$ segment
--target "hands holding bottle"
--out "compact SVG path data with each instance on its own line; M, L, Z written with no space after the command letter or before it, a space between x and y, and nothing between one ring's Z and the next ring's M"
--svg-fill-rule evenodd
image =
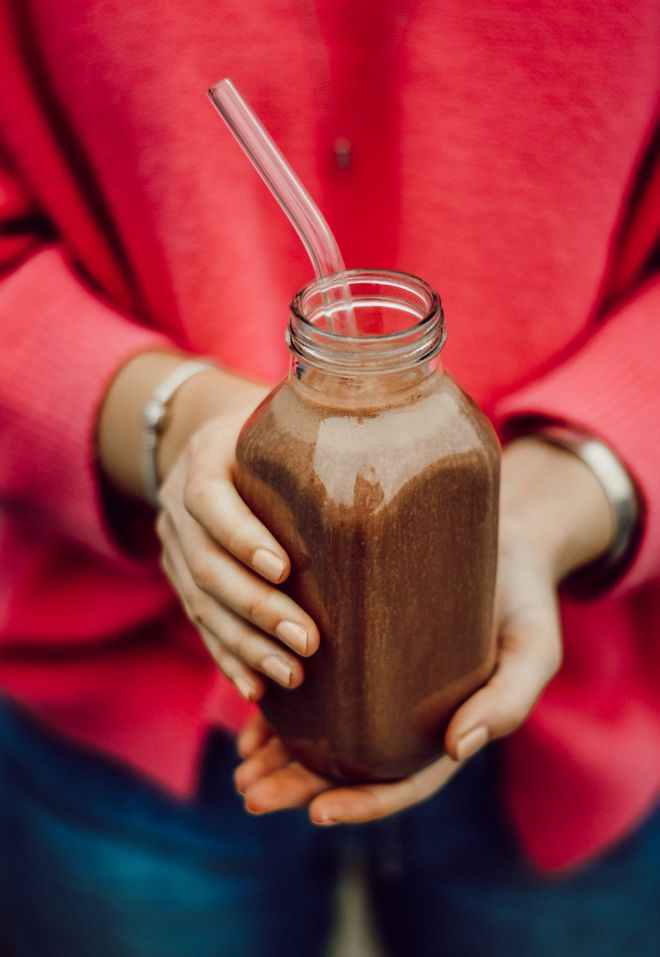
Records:
M489 682L470 697L455 713L445 734L445 756L408 778L394 783L337 786L294 761L260 715L256 716L239 737L239 750L243 759L234 778L249 810L258 813L308 804L311 819L319 824L358 823L382 818L425 800L447 783L460 766L489 741L510 734L525 721L540 694L558 670L563 655L557 598L557 584L571 571L586 564L607 550L612 533L612 522L606 496L589 469L574 456L530 437L511 444L503 455L498 566L495 607L495 626L497 633L497 663Z
M330 824L376 820L424 800L444 785L461 765L489 741L513 732L525 719L561 663L561 637L556 596L557 585L570 571L587 563L608 549L613 526L606 496L590 470L574 456L530 437L514 442L503 455L499 553L495 613L498 646L496 667L491 679L456 711L445 734L445 756L408 778L393 783L338 786L295 762L259 714L250 722L238 739L243 762L236 771L236 783L249 810L259 813L307 805L313 822ZM277 587L291 571L288 556L263 524L250 511L237 493L232 479L236 440L244 421L268 391L264 387L218 370L194 376L177 391L159 451L162 507L156 524L162 545L162 567L214 660L244 697L256 700L265 692L265 676L291 689L303 682L303 658L314 653L320 643L317 627L308 615ZM129 363L111 386L100 421L101 464L117 486L140 495L138 424L128 435L115 427L128 406L140 408L156 383L182 356L146 353Z

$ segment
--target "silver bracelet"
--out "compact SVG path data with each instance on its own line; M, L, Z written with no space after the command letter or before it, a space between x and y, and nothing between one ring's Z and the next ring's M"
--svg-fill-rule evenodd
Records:
M165 427L165 419L168 406L175 393L184 383L197 374L219 368L211 362L204 360L187 360L178 365L157 387L142 409L142 425L143 423L141 458L143 485L147 500L158 507L159 479L156 458L159 441Z
M569 576L569 581L581 582L584 578L591 585L605 584L621 569L630 555L637 538L640 509L638 496L634 483L627 470L610 447L599 439L568 426L547 424L539 425L528 434L574 454L586 464L602 487L607 497L613 520L614 534L609 550L593 562Z

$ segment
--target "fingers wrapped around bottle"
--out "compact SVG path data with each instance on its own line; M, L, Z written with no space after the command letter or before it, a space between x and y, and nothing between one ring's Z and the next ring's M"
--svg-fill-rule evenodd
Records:
M229 449L211 449L201 446L191 449L173 467L160 493L162 507L155 525L162 545L161 567L181 601L189 620L194 624L213 659L245 698L256 701L266 691L262 674L289 689L301 684L304 674L300 658L313 654L320 640L314 621L276 585L284 581L290 570L289 557L266 528L246 506L233 484Z

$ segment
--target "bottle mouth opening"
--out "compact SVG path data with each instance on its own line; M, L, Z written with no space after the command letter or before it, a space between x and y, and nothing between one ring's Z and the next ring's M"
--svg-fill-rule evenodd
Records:
M351 270L307 284L292 300L287 342L295 358L324 369L351 374L364 374L408 368L434 357L443 346L446 335L442 306L438 295L432 287L422 279L405 273L381 270Z

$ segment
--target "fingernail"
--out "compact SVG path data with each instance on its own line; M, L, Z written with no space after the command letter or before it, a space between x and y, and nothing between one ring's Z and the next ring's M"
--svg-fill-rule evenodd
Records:
M265 549L258 549L253 553L252 564L255 570L260 574L277 584L282 578L286 566L284 561L277 555Z
M280 657L272 655L264 659L262 663L264 669L267 674L278 682L286 687L290 685L293 670L291 665L284 659Z
M311 819L314 824L321 826L330 826L334 825L338 823L335 819L328 815L323 813L320 815L315 816Z
M252 686L248 680L241 676L237 676L233 679L235 685L241 696L250 702L255 696L255 692Z
M479 751L489 740L489 731L487 725L481 724L462 735L459 740L456 749L458 760L462 761L471 757Z
M258 816L266 813L262 810L256 809L251 807L246 803L244 805L245 809L249 814L253 816Z
M285 620L279 623L275 630L276 636L300 653L306 654L308 645L308 637L307 630L302 626L294 622Z

